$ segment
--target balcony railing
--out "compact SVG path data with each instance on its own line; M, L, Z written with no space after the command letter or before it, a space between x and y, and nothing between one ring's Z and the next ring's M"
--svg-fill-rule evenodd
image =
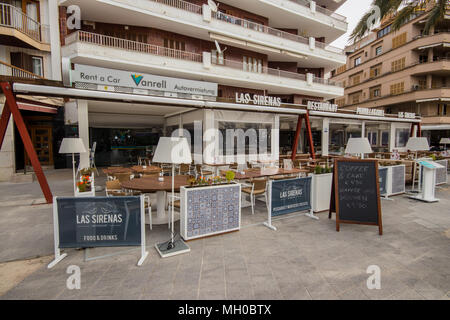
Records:
M177 59L202 63L203 61L203 55L191 52L172 49L144 43L93 33L82 31L78 31L73 33L66 38L66 45L76 42L82 42L107 47L161 56ZM302 74L264 67L261 65L245 64L241 62L237 61L222 59L212 61L213 65L221 66L240 70L245 72L249 72L263 74L267 74L284 78L299 79L297 80L307 81L306 76ZM325 79L313 77L313 82L328 85L342 87L342 84Z
M318 5L316 5L316 11L324 14L331 17L341 21L346 22L347 18L346 17L336 13L332 11L322 7ZM305 7L310 8L310 1L306 0L289 0Z
M41 76L15 66L9 64L5 62L0 60L0 75L7 76L24 79L45 79L45 78Z
M133 51L167 57L197 62L202 62L202 55L194 53L162 47L144 43L104 35L81 31L77 31L66 38L66 43L69 44L77 41L108 47L130 51Z
M11 5L0 3L0 25L3 26L15 29L25 34L34 40L44 43L48 43L49 41L47 33L48 33L49 29L38 22L29 17L25 14L19 9Z
M219 12L213 12L213 18L222 21L242 27L285 39L309 45L309 39L304 37L283 31L260 24ZM185 1L179 0L149 0L151 1L161 3L165 5L173 7L187 11L199 14L203 13L202 7ZM319 48L339 54L343 54L343 50L339 48L320 42L316 41L315 45Z

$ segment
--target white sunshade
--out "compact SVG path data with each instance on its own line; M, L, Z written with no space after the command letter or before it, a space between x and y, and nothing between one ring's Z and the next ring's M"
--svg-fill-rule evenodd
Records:
M192 161L191 150L186 138L164 137L160 137L153 159L153 162L158 163L184 164L190 164Z

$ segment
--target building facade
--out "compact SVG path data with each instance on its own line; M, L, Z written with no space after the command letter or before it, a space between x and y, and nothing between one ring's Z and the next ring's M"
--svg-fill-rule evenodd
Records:
M61 81L61 70L58 13L57 0L0 0L0 77L2 81L14 81L36 79ZM58 160L58 156L54 152L56 146L53 142L57 138L65 134L59 130L64 126L63 119L63 102L59 99L50 99L36 96L26 98L18 96L19 108L26 123L41 164L46 167L53 167ZM13 124L13 118L11 118L0 154L0 181L6 181L17 178L16 173L25 171L30 165L21 140L17 130ZM4 96L0 92L0 110L4 109Z
M215 3L205 0L151 0L139 1L123 0L107 1L66 0L59 2L60 35L63 70L68 69L78 77L71 85L77 88L150 95L175 99L182 106L174 109L162 103L150 105L72 99L65 104L65 124L74 128L73 133L83 138L85 145L91 147L96 142L96 165L111 165L125 162L148 150L147 146L155 146L160 135L166 135L176 129L185 129L192 133L196 124L200 124L203 135L210 129L221 131L232 129L279 129L280 120L278 115L250 114L243 112L205 110L192 110L187 102L183 107L183 99L255 104L263 106L274 101L284 104L307 104L309 100L318 101L328 100L342 95L344 91L340 85L325 78L326 74L346 61L342 50L328 44L347 31L346 18L333 12L345 1L273 1L251 0L247 1L227 0ZM162 77L161 83L196 81L197 86L217 85L217 90L212 95L184 92L154 87L149 90L156 77ZM280 139L277 132L269 138L270 156L278 159ZM71 28L71 6L79 6L81 15L80 28ZM114 74L130 73L109 82L101 82L99 74L109 70ZM213 137L210 142L217 150L221 150L219 138ZM83 77L79 70L92 70L92 77ZM81 155L82 166L88 166L88 155ZM260 99L243 102L246 95L256 96ZM121 85L132 76L134 83ZM202 159L210 164L215 159Z
M441 138L450 136L450 19L446 19L434 27L429 34L424 34L423 30L429 10L425 9L417 12L413 18L396 31L391 31L392 17L381 22L381 26L366 37L345 49L347 56L347 63L332 71L332 79L343 83L345 87L345 96L333 100L341 108L352 110L359 108L371 108L380 109L389 114L399 114L403 116L418 115L422 117L422 135L428 137L432 146L439 147L439 142ZM377 148L381 143L380 133L376 132L366 134ZM396 147L403 148L406 142L401 136L406 133L398 132Z

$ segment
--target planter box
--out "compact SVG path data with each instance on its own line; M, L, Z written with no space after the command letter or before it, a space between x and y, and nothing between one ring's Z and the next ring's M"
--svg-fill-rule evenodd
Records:
M314 212L319 212L329 210L330 204L331 193L332 181L333 173L328 173L326 174L312 174L312 207Z
M380 167L380 170L387 169L386 181L385 188L385 193L381 192L383 196L388 196L402 194L406 192L405 185L405 178L406 176L405 165L397 165L393 166Z
M180 232L183 239L188 240L196 239L229 232L239 230L241 225L241 184L232 183L223 185L189 188L185 187L181 187L180 194Z
M95 177L93 172L91 175L91 191L83 192L79 192L78 187L76 187L75 197L95 197Z

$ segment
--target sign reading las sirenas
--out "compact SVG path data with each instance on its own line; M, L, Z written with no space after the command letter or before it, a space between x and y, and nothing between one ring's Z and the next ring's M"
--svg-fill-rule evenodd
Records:
M268 96L264 96L255 94L243 93L236 93L235 98L236 103L246 104L250 104L250 102L255 105L266 106L271 106L280 107L281 105L281 98L277 97Z

